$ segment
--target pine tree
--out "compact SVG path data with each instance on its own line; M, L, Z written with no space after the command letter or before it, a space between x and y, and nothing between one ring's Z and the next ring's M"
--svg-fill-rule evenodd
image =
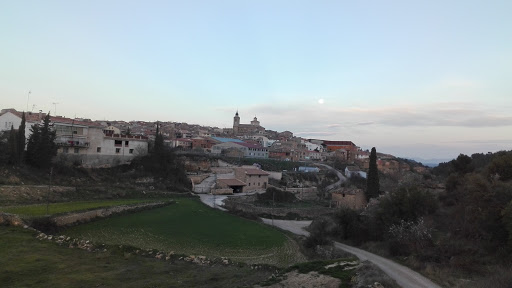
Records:
M18 159L18 163L22 163L23 161L23 154L24 156L26 142L25 131L26 121L25 114L23 111L21 123L18 129L17 138L17 147Z
M56 155L57 147L54 141L56 136L56 132L51 129L50 124L50 117L49 112L44 119L42 127L38 124L34 124L31 128L32 133L29 138L27 145L27 163L33 166L40 168L46 168L50 166L52 158Z
M374 198L379 196L380 185L379 184L379 178L377 164L377 159L376 150L374 146L371 150L369 161L369 170L367 178L367 186L366 195L367 199Z

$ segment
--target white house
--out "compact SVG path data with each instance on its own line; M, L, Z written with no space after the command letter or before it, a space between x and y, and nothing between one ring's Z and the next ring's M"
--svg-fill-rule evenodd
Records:
M345 169L345 176L349 178L357 175L361 177L366 179L367 177L367 173L361 170L359 167L355 166L347 166Z
M77 162L85 166L94 167L108 165L115 165L125 163L130 161L137 155L143 155L148 153L148 138L141 136L129 136L104 132L112 132L96 122L73 119L57 116L50 116L50 124L56 133L55 143L58 147L57 152L57 160ZM21 123L22 113L12 109L5 109L0 114L0 131L5 131L4 126L13 126L17 130ZM25 130L26 140L31 136L31 126L37 124L41 124L43 119L46 115L42 113L29 113L25 113L26 121Z

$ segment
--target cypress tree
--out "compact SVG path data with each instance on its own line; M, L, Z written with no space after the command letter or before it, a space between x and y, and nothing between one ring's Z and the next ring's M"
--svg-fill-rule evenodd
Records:
M371 150L369 161L369 170L367 178L367 185L366 196L369 201L372 198L378 197L380 188L379 182L379 178L377 164L377 159L376 150L374 146Z

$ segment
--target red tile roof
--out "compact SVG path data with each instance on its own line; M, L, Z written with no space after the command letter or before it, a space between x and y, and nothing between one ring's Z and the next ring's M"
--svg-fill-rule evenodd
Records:
M259 169L253 168L255 169L248 168L250 169L245 169L245 173L248 175L267 175L267 176L271 174L267 172Z
M218 181L223 183L229 186L246 186L246 184L240 180L231 178L232 179L218 179Z

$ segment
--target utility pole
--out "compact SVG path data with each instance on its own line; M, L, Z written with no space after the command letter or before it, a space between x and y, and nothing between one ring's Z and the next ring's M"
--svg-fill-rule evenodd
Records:
M272 226L274 226L274 218L273 214L275 203L275 189L272 189L273 193L271 194L273 194L272 207L271 211L272 221Z

